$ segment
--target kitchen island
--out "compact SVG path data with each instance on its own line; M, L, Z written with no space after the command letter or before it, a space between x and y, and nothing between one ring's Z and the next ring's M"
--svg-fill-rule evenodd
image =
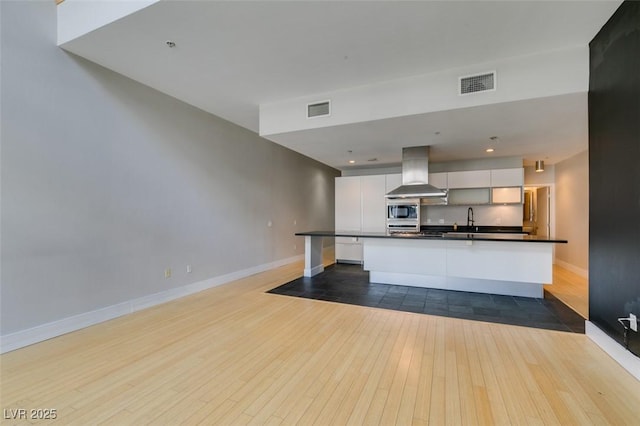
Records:
M363 239L363 268L370 272L370 282L444 289L540 298L543 297L543 284L552 284L553 243L567 243L566 240L546 238L520 234L448 232L441 234L398 234L354 232L310 231L295 234L305 237L305 276L313 276L323 271L322 260L322 241L324 237L346 237Z

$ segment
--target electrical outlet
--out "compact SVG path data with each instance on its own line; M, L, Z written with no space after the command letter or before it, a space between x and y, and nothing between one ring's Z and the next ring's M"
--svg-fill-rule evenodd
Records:
M637 316L632 313L629 314L630 323L630 327L633 331L638 332L638 325Z
M445 220L443 219L439 219L439 224L444 224L445 222Z
M192 273L192 265L187 265L186 268L186 272L188 273Z
M166 268L164 272L165 279L166 277L167 279L171 277L171 268Z

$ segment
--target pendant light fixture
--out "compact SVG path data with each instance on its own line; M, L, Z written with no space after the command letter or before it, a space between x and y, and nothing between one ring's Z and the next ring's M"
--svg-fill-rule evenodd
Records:
M544 172L544 161L542 160L537 160L535 163L535 171L538 172Z

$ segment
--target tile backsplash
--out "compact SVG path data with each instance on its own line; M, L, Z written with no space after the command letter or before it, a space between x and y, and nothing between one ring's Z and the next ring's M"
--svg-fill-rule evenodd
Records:
M472 207L474 212L475 225L480 226L523 226L523 208L521 204L515 205L487 205L465 206L421 206L421 225L452 225L456 223L460 226L466 226L468 207Z

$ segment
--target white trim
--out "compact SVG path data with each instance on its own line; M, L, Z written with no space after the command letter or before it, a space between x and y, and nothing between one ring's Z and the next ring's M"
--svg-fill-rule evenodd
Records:
M564 261L560 260L556 258L554 262L556 264L561 267L566 269L583 277L588 279L589 275L588 269L584 269L576 266Z
M589 321L585 321L585 334L595 343L633 376L640 381L640 358L637 357L605 333L593 323Z
M304 277L312 277L323 272L324 270L324 265L317 265L317 266L309 268L305 268L303 274Z
M137 311L161 304L211 288L215 287L265 271L303 260L304 255L297 255L292 257L256 266L172 289L134 299L113 305L43 324L24 330L5 335L0 337L0 353L4 353L75 331Z

